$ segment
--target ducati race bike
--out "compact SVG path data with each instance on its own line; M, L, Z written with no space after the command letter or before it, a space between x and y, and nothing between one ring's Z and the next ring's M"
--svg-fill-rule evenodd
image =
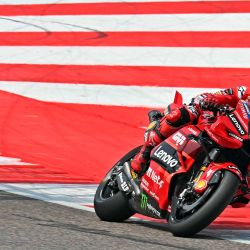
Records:
M139 151L141 146L135 148L122 157L111 169L107 174L98 187L94 199L94 206L96 214L101 220L117 222L124 221L136 213L155 218L168 220L168 230L177 236L189 237L197 233L216 219L229 204L234 206L247 204L250 199L250 170L249 166L250 160L250 106L248 102L240 100L235 109L226 106L215 109L211 112L205 111L200 116L196 125L188 125L180 129L154 148L151 153L149 167L138 176L130 168L129 162ZM182 96L177 92L174 103L182 104Z

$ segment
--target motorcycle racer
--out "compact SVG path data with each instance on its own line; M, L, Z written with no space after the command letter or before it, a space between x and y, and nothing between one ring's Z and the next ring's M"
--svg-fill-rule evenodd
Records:
M177 236L192 236L207 226L219 216L229 205L235 208L248 206L250 199L250 91L244 86L235 88L223 90L213 93L204 93L192 98L190 105L182 104L182 93L176 92L174 102L168 106L164 113L153 109L149 113L150 124L145 134L145 142L143 146L137 146L122 156L106 174L97 189L94 200L94 206L97 216L103 221L124 221L136 213L154 218L167 219L169 231ZM134 171L133 164L140 167Z
M190 105L180 105L173 103L169 105L166 109L163 114L157 110L153 110L149 112L149 118L151 122L144 135L144 144L139 152L130 162L131 169L138 174L142 172L146 169L149 164L151 150L160 143L172 134L178 130L182 127L191 124L195 124L202 110L212 110L216 107L223 105L228 105L235 109L237 104L240 99L245 100L250 100L250 88L243 86L238 87L225 89L226 90L221 90L215 93L204 93L192 98Z

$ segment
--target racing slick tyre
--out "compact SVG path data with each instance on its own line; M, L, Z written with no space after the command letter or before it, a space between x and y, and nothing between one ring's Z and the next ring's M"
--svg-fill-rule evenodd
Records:
M193 205L193 210L189 213L185 214L185 212L181 211L185 206L182 207L177 205L177 209L172 210L168 219L168 226L169 230L173 235L178 236L185 237L189 237L197 233L201 230L209 225L216 218L217 218L231 201L240 183L239 179L236 175L229 171L223 172L221 180L218 185L214 187L208 196L203 200L202 205L196 207ZM172 207L176 205L178 200L175 198L172 202ZM193 204L186 204L186 207L191 206Z
M118 166L122 166L126 162L133 158L140 150L141 146L135 148L129 152L118 161L111 169L100 184L97 189L94 199L94 208L97 215L100 219L105 221L120 222L125 220L135 214L129 205L128 197L122 192L117 188L112 187L111 182L111 177L114 172Z

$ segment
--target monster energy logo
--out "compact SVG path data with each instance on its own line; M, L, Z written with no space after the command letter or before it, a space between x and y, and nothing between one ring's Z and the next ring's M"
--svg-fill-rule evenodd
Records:
M144 194L142 194L141 197L141 207L142 209L146 209L147 205L148 197Z

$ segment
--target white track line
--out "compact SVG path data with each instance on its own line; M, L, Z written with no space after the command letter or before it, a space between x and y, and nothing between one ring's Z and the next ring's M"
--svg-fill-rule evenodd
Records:
M0 190L1 190L19 195L22 195L27 197L45 201L62 205L75 208L93 212L95 210L85 205L93 205L93 199L94 195L97 185L91 185L69 184L0 184ZM61 199L57 199L58 196Z
M61 84L55 83L21 82L0 82L0 90L7 91L16 94L35 99L43 101L53 102L72 103L86 104L103 105L125 106L138 107L164 107L172 101L173 101L175 92L177 90L183 94L185 103L189 103L194 96L204 92L215 92L216 89L187 88L165 87L132 86L127 86L88 84Z
M0 190L36 199L58 204L88 211L93 212L95 210L87 205L93 205L94 194L97 187L97 185L61 184L0 184ZM250 235L249 230L237 230L223 229L225 230L209 229L209 228L202 231L199 234L223 239L243 243L250 244ZM151 222L154 224L156 222ZM57 198L60 197L60 199Z
M208 236L219 238L231 241L247 244L250 244L250 231L248 230L243 230L217 229L206 229L202 231L202 234Z
M41 16L18 16L10 17L6 16L0 18L0 32L27 31L89 31L93 30L104 31L250 31L250 13L237 13L235 14L181 14L135 15L75 15Z
M0 46L0 63L48 64L65 65L100 65L133 66L169 66L192 67L215 67L250 68L250 48L178 48L174 47L170 48L164 47L112 47L76 46L72 47L68 46L63 47L51 46Z
M23 162L21 159L17 158L14 158L10 157L0 156L0 166L7 166L9 165L14 166L12 165L19 166L23 166L21 165L28 166L34 166L38 164L35 164Z

